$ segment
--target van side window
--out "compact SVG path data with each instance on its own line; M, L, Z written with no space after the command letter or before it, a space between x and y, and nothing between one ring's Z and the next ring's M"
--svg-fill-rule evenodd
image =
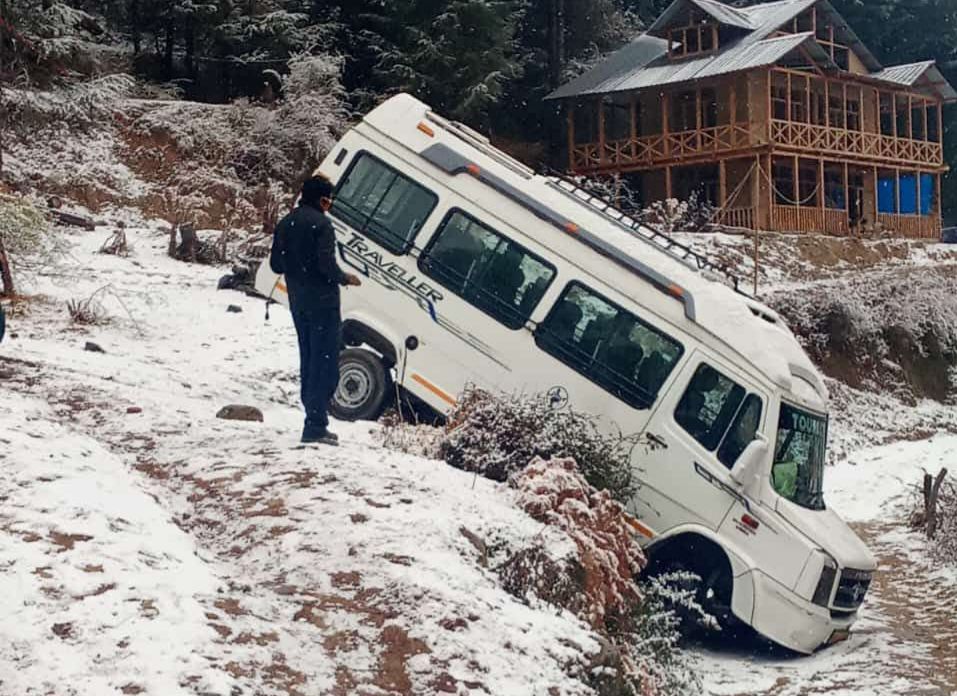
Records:
M405 254L411 246L416 234L437 204L437 196L368 153L360 153L351 164L349 169L338 185L331 210L332 214L344 221L358 231L365 234L394 253Z
M577 282L572 282L566 289L562 297L535 333L538 346L629 405L641 409L650 407L656 400L660 390L684 352L681 344L630 313Z
M703 363L697 370L675 411L675 421L706 449L713 452L718 449L718 458L728 469L732 467L743 450L754 438L759 423L762 407L762 400L755 395L747 395L744 388L709 365Z
M452 210L420 258L420 268L444 286L511 329L519 329L524 325L548 288L556 273L554 268L522 247L460 210Z

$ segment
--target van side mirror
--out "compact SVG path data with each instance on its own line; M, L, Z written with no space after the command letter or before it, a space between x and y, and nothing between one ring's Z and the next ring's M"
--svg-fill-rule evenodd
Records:
M755 485L757 475L762 464L765 460L769 451L768 439L759 433L755 433L755 439L750 442L739 457L730 473L732 480L745 490L749 490Z

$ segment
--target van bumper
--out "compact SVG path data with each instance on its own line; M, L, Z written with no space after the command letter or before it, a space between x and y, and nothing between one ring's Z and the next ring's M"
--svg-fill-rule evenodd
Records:
M799 653L810 654L820 648L846 638L858 617L857 612L832 616L830 609L813 604L758 570L751 570L754 587L754 605L751 624L756 631L774 642Z

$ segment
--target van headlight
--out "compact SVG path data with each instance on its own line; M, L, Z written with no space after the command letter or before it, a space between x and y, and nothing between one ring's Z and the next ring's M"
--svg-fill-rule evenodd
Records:
M813 604L826 608L829 606L829 602L837 575L837 562L831 557L826 554L823 563L824 566L812 600Z

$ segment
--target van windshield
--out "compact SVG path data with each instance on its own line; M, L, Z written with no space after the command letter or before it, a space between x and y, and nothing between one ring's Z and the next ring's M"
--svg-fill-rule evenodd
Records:
M825 508L822 488L828 423L825 417L782 403L780 412L772 475L772 484L777 493L800 506L814 510L821 510Z

